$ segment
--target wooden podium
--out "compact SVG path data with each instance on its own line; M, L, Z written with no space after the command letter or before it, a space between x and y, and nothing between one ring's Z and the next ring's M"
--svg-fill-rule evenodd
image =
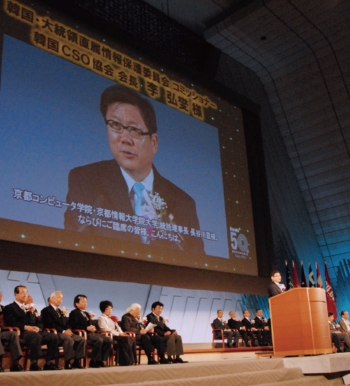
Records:
M273 297L269 299L274 356L311 355L332 353L332 346L328 318L325 290L320 288L295 288Z

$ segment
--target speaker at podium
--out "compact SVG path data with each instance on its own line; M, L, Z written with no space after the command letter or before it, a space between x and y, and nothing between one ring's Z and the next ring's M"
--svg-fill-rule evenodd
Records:
M316 355L332 353L332 345L328 320L328 315L325 290L321 288L294 288L270 298L269 300L274 356Z

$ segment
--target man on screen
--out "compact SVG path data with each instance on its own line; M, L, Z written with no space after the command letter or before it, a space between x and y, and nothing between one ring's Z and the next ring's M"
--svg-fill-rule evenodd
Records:
M119 85L114 85L105 89L101 96L100 109L105 122L110 146L114 159L109 161L103 161L72 169L69 174L69 188L66 202L72 205L65 211L65 228L72 230L116 238L132 242L138 242L204 254L204 247L199 230L199 224L194 201L189 195L159 174L153 164L153 159L158 147L158 138L155 112L151 103L134 91Z

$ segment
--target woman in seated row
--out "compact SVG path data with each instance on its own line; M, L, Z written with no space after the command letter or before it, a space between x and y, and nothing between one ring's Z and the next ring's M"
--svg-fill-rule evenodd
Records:
M111 318L113 310L113 305L111 301L105 300L106 301L101 301L99 306L102 314L98 319L98 325L101 330L108 331L112 333L113 337L113 341L117 341L117 351L116 362L121 366L125 366L134 365L136 362L136 347L134 337L129 335L122 330L118 323Z

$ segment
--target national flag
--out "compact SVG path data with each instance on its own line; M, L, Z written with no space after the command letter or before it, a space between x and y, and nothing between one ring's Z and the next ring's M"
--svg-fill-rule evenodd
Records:
M310 262L308 262L309 266L309 287L315 287L315 283L314 276Z
M292 260L293 270L293 284L294 288L299 287L300 287L299 281L298 278L297 269L295 263L294 265L294 260Z
M292 288L294 288L293 282L291 277L291 273L289 268L287 260L285 260L286 268L286 273L287 287L286 289L288 290Z
M326 296L327 306L328 312L332 312L334 314L334 318L336 321L337 317L337 312L335 299L331 283L330 279L326 262L325 263L325 278L326 292Z
M316 271L317 283L317 287L319 288L323 288L323 284L322 279L319 268L317 261L316 263Z
M301 287L308 287L308 281L306 279L305 273L304 271L303 262L301 262Z

